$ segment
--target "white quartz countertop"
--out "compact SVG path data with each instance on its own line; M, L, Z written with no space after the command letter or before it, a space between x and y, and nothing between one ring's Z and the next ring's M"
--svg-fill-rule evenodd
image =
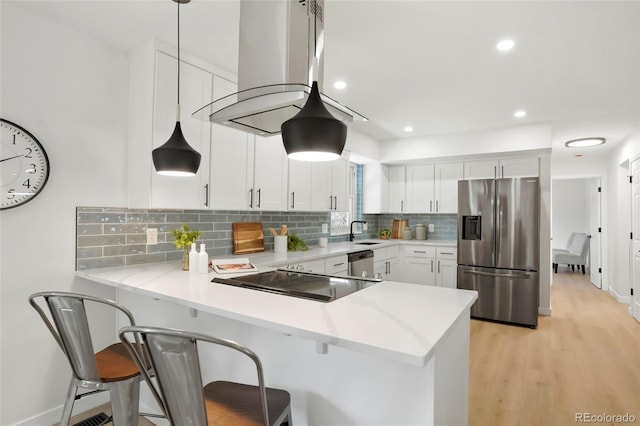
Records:
M269 251L239 256L249 258L255 265L276 265L280 266L289 263L302 262L319 259L370 249L373 250L393 246L415 245L436 246L456 247L458 241L454 240L414 240L392 239L387 240L377 239L368 239L364 240L358 240L351 242L332 243L327 245L327 247L310 246L308 251L301 251L281 253L276 253ZM360 244L363 242L374 242L377 244Z
M424 366L432 356L438 343L446 334L451 325L462 316L477 298L477 292L390 281L384 281L337 300L327 303L210 282L216 273L194 274L182 271L180 261L123 267L77 271L75 275L89 280L151 297L176 303L187 307L303 338L417 366ZM316 248L322 257L354 251L345 247L338 249L341 244L331 244L326 248ZM260 271L273 269L252 256ZM271 258L270 262L288 262L294 259ZM270 253L271 256L287 256L293 253L281 254ZM270 256L266 253L259 256Z

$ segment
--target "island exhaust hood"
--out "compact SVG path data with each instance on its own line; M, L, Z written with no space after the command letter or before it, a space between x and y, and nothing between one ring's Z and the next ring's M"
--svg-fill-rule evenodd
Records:
M275 1L241 0L238 75L238 91L216 100L193 113L194 118L221 124L263 136L275 135L281 133L281 124L295 115L303 108L309 95L314 75L314 51L317 58L315 70L320 91L322 92L324 32L323 0L281 0ZM356 112L321 93L321 98L326 108L335 118L347 122L368 120Z

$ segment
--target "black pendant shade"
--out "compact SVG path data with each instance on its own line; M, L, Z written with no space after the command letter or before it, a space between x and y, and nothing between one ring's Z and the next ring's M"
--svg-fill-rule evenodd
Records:
M292 118L282 123L281 128L283 143L288 156L292 159L310 161L323 161L334 160L340 157L345 145L347 133L347 126L341 121L332 116L322 102L318 88L317 81L314 80L309 97L303 108Z
M188 143L184 137L181 128L180 122L177 120L174 130L172 134L166 143L152 151L153 162L156 170L159 174L174 176L188 176L195 175L198 171L201 159L201 154L194 150Z
M201 154L196 151L189 145L184 136L181 129L180 118L180 10L180 4L186 4L191 0L173 0L177 5L177 43L178 47L177 68L177 95L176 116L176 124L173 132L167 142L152 151L152 157L155 168L158 174L173 176L192 176L196 174L199 168L201 158Z

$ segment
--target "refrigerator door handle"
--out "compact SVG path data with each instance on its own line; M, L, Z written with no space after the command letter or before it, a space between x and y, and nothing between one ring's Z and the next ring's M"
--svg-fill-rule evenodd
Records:
M475 275L488 276L504 278L520 278L527 279L531 278L531 274L501 274L485 272L468 270L463 270L463 273L468 274Z

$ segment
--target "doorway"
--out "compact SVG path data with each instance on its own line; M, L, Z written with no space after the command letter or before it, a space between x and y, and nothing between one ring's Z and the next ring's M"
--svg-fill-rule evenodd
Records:
M553 179L552 184L552 238L553 248L565 248L571 233L578 232L587 234L590 239L588 259L586 269L590 280L595 287L602 289L602 268L601 258L602 254L601 197L601 178L564 179Z

